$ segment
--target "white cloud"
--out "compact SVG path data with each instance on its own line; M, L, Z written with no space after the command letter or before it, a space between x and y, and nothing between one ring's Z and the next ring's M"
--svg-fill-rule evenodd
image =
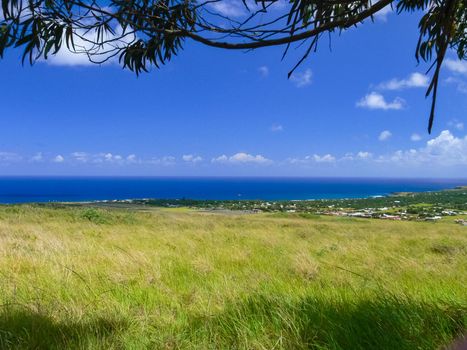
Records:
M329 154L324 154L326 155L321 156L317 154L312 154L314 155L310 155L303 157L305 158L290 158L288 161L293 164L303 164L322 163L333 163L337 160L336 159L333 155Z
M298 87L304 87L311 84L312 82L312 73L311 69L306 69L305 71L301 72L294 72L290 78L291 81Z
M183 155L182 158L183 161L196 164L197 163L201 162L204 159L200 156L197 156L190 154L186 155Z
M226 155L222 155L218 157L211 159L212 163L246 164L256 164L265 165L273 162L269 159L268 159L262 155L253 155L243 152L239 152L229 157Z
M355 154L351 152L346 153L342 158L338 159L338 161L356 161L369 160L373 158L373 154L371 152L365 151L360 151L356 154Z
M71 155L74 160L81 162L87 162L89 157L89 155L85 152L73 152Z
M357 158L360 159L369 159L373 157L372 153L365 151L361 151L357 153Z
M334 163L336 167L345 166L352 166L353 169L356 165L352 162L360 162L364 161L376 169L380 167L384 164L389 165L391 169L397 167L404 167L408 169L420 166L431 169L440 169L451 166L467 166L467 136L461 137L456 137L448 130L444 130L438 136L428 140L424 146L416 149L400 150L387 154L375 155L368 151L361 151L357 153L346 153L343 157L339 158L329 155L320 156L316 154L302 158L296 158L288 159L288 163L299 165L308 166L313 164L326 163L330 164Z
M106 154L102 154L103 159L106 161L111 161L115 158L114 157L112 153L104 153Z
M252 0L215 0L207 4L216 13L226 17L233 18L245 16L262 9L262 4L256 1ZM268 12L272 10L282 10L287 7L290 7L290 3L285 0L277 0L272 3L268 3ZM248 10L245 6L245 3L248 7Z
M403 165L414 166L424 164L429 164L434 167L467 165L467 135L462 138L455 137L449 130L445 130L440 133L440 135L428 141L424 147L418 149L400 150L397 151L392 154L380 156L378 159L379 162L389 162L399 166Z
M77 53L70 51L65 47L62 47L57 54L49 56L47 60L48 64L56 66L92 66L93 64L89 59L87 55L82 53Z
M219 1L210 3L209 5L213 10L222 15L228 17L240 17L246 14L246 9L242 1L236 0L221 0Z
M266 77L269 75L269 68L266 66L262 66L258 68L258 72L259 72L261 76L265 78Z
M61 163L64 162L65 159L64 158L62 155L58 155L53 158L53 162L57 163Z
M456 60L454 59L445 59L444 61L444 65L450 70L456 73L465 74L467 74L467 61Z
M125 164L138 163L139 161L135 154L131 154L126 157L118 154L113 154L109 152L105 153L104 152L98 153L93 154L79 151L80 152L74 152L70 154L69 161L73 162L93 164L99 164L106 163L123 165Z
M211 162L216 163L227 163L229 160L229 156L228 158L225 154L223 155L222 155L212 159Z
M271 131L274 132L282 132L284 129L282 125L280 124L273 124L270 128Z
M275 165L279 168L286 169L292 165L306 169L333 171L342 170L343 175L347 171L361 168L365 171L376 170L388 175L403 174L403 171L408 171L412 174L426 175L435 174L441 171L449 175L449 171L457 171L461 174L467 172L467 135L458 137L448 130L444 130L437 136L412 148L399 150L384 154L375 154L367 150L351 153L346 153L342 156L334 155L330 153L314 154L301 157L273 161L260 154L252 154L241 152L229 156L224 154L211 160L212 164L247 165ZM171 166L177 164L177 159L171 155L158 158L139 158L134 153L126 156L110 153L97 153L75 152L65 155L45 156L40 152L33 155L22 155L11 152L0 152L0 163L5 164L20 162L37 162L46 161L74 166L86 163L88 167L136 166ZM186 154L181 157L181 161L188 163L202 162L202 156L194 154ZM387 140L391 135L390 130L385 130L379 135L381 140ZM409 138L415 142L421 141L422 137L415 133ZM458 120L453 120L453 126L460 124Z
M415 88L419 87L423 88L429 86L429 79L426 75L419 73L415 72L410 75L407 79L393 79L389 81L379 84L378 88L385 90L400 90L408 88Z
M392 135L392 134L389 130L385 130L381 132L378 138L381 141L385 141L389 139Z
M449 130L443 130L439 136L435 138L428 141L425 148L421 151L423 152L437 158L440 157L440 160L444 162L459 161L462 163L467 164L467 136L464 136L464 138L458 138L453 135Z
M74 50L71 46L69 51L64 37L61 49L54 55L49 56L46 62L51 65L64 66L90 66L96 64L90 61L88 55L84 52L89 52L97 55L93 59L94 61L101 60L107 57L111 59L104 63L109 64L118 62L118 58L116 57L111 58L108 51L116 47L123 47L134 41L136 38L134 34L125 34L121 26L118 26L115 30L115 35L108 33L104 34L104 39L106 43L100 47L91 43L97 41L97 33L91 32L87 33L81 30L76 32L81 38L76 35L74 37Z
M371 109L394 110L400 110L404 108L405 101L399 97L395 98L392 102L387 102L384 97L384 96L376 92L372 92L368 94L355 104L359 107Z
M314 154L313 157L314 161L320 163L331 163L335 161L335 157L330 154L326 154L322 156L321 156Z

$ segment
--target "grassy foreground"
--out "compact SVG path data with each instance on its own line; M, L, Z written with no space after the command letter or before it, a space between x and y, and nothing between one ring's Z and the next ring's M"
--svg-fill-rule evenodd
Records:
M181 210L128 211L65 207L1 206L0 214L0 349L379 349L438 349L450 343L467 330L467 228L446 220L437 223L397 222L343 218L261 214L256 215L212 214Z

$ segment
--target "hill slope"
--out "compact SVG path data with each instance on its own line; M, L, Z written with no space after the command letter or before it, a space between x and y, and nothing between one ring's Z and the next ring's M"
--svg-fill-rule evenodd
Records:
M467 229L448 220L436 223L375 221L332 217L304 218L263 214L247 215L203 213L180 209L157 209L145 211L63 207L3 206L0 210L0 349L53 349L74 348L91 349L273 349L435 349L449 343L467 328Z

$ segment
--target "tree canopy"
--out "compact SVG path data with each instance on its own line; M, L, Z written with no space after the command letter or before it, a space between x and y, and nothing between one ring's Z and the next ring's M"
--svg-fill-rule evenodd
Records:
M416 61L423 60L431 64L427 74L431 74L431 81L426 92L432 99L428 128L430 133L434 117L439 76L444 58L449 49L454 50L460 60L466 60L467 30L467 0L248 0L13 0L1 0L0 23L0 59L8 48L21 48L23 60L32 63L39 59L45 59L63 49L79 54L86 54L91 62L102 63L117 57L122 66L138 74L147 71L151 66L160 67L183 49L185 43L190 40L221 49L248 50L271 46L284 46L284 56L294 43L303 49L303 56L291 70L289 75L317 48L322 36L334 32L340 32L359 25L366 20L370 20L389 5L399 13L405 12L424 11L419 24L419 39L415 46Z

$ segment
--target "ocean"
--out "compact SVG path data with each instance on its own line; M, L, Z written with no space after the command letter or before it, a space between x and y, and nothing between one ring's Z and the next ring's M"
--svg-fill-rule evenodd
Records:
M467 184L467 179L410 179L366 178L266 178L230 177L219 178L213 177L0 177L0 203L51 202L66 202L129 199L154 198L171 199L228 200L248 199L277 200L329 199L342 198L360 198L387 195L394 192L408 191L413 192L441 190Z

